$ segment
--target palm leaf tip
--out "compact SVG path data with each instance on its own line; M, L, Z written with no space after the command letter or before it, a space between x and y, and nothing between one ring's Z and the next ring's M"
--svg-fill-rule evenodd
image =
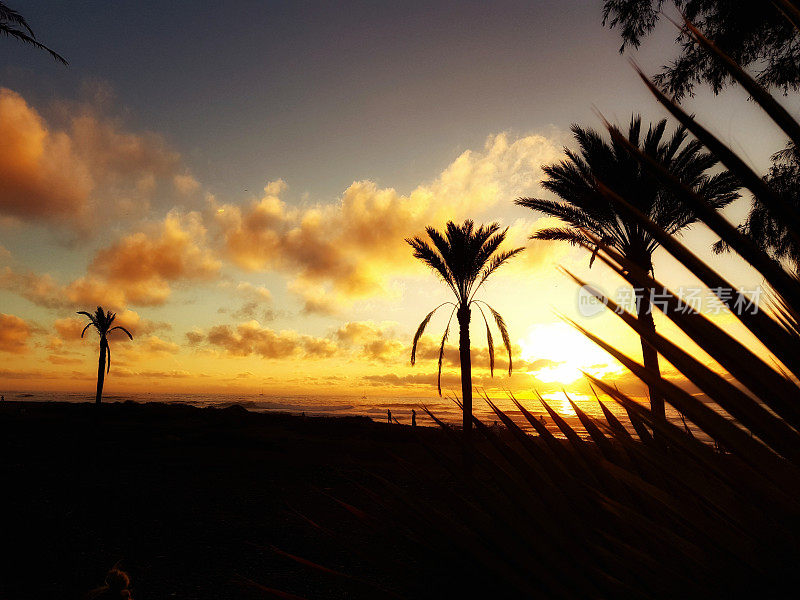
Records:
M132 341L133 337L132 334L125 328L121 326L116 326L112 328L108 331L119 330L123 331Z
M485 323L486 329L487 340L488 350L490 362L490 376L493 377L493 373L495 361L495 355L494 350L493 339L488 321L483 310L478 303L476 305L480 311Z
M438 358L437 386L439 396L442 397L441 382L441 378L445 345L449 334L449 322L441 341Z
M507 352L509 365L508 370L508 375L511 376L513 368L511 344L510 343L510 337L508 333L507 327L503 318L496 310L485 302L481 301L490 311L501 334L502 341Z

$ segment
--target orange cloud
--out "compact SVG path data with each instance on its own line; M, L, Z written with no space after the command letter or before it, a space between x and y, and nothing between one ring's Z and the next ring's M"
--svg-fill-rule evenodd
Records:
M64 132L50 132L40 115L26 103L20 95L5 88L0 88L0 177L3 183L0 194L0 209L2 213L24 218L64 218L82 214L86 207L88 197L94 186L89 170L81 162L75 153L71 139Z
M395 360L405 352L406 344L394 338L394 323L384 323L378 324L371 321L362 321L360 322L349 322L340 327L335 333L335 337L345 345L360 347L362 357L372 360L385 362L391 360Z
M49 275L38 275L31 272L19 273L5 266L0 272L0 288L11 291L27 299L35 304L49 308L63 308L71 304L66 301L64 288L58 285Z
M100 117L89 107L64 108L67 124L62 130L48 123L19 93L0 87L0 181L0 214L24 219L69 222L78 229L86 229L99 220L122 214L144 214L160 189L174 189L183 194L191 192L196 182L180 165L180 155L168 149L162 138L154 133L132 133L123 131L118 122ZM94 210L102 203L103 211Z
M28 348L27 343L31 333L31 326L25 321L17 316L0 313L0 351L17 354L27 352Z
M61 340L66 341L73 341L81 338L81 333L86 325L88 320L75 317L71 317L69 318L65 318L54 321L53 326Z
M201 344L205 339L205 334L201 330L195 329L186 332L185 336L187 340L190 345L195 346Z
M175 354L179 352L180 348L177 344L162 339L157 336L153 335L142 341L144 346L140 346L149 354L154 355L162 355Z
M241 268L252 270L281 269L297 275L289 287L304 299L307 312L333 312L337 306L357 298L384 292L388 277L414 269L404 238L421 233L427 224L440 225L446 220L480 216L497 203L531 191L541 177L540 165L558 159L561 149L544 136L532 135L511 141L505 133L489 137L482 152L465 151L431 183L419 186L406 196L390 188L380 188L372 181L358 181L349 186L338 203L299 209L290 208L280 197L287 187L281 180L267 184L263 198L246 206L214 205L216 222L222 233L228 257Z
M171 283L209 280L217 276L222 264L205 244L206 231L197 212L183 215L173 211L168 214L163 221L150 227L146 232L136 232L97 252L88 269L90 274L81 277L66 285L58 284L49 274L39 275L31 272L19 273L8 267L0 268L0 288L12 291L41 306L56 309L87 309L98 305L119 311L129 303L141 305L159 305L164 303L171 294Z
M247 356L255 354L265 358L285 358L302 355L311 358L324 358L336 354L337 346L332 340L299 334L293 331L285 331L277 332L268 328L263 328L256 320L245 323L239 324L235 329L227 325L220 325L212 327L206 337L207 341L211 344L222 348L229 354L235 356Z
M164 221L148 233L138 232L127 236L111 246L98 252L89 268L90 272L95 273L112 288L120 289L128 302L143 305L163 304L171 292L170 282L185 280L211 280L219 271L221 264L210 250L204 246L206 232L199 214L193 212L183 216L173 211L168 214Z

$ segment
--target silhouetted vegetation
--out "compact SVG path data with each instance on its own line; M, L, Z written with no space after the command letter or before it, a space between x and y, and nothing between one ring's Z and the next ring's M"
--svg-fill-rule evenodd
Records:
M64 65L68 65L67 60L59 54L38 41L33 31L25 19L20 13L9 7L4 2L0 2L0 34L10 37L31 45L47 52L56 60Z
M474 446L476 470L466 473L447 455L426 444L442 470L441 487L424 499L384 478L363 506L348 505L353 520L369 531L377 514L395 514L397 544L371 555L369 563L380 574L386 563L406 560L396 549L411 543L418 551L414 563L423 581L441 571L448 572L458 593L464 593L468 581L473 595L498 597L621 598L680 598L781 597L800 584L797 568L800 518L800 281L720 214L714 200L680 176L669 162L645 151L615 126L607 125L615 146L704 223L761 275L776 299L771 312L765 312L678 240L676 233L641 209L635 187L616 190L600 183L596 190L632 228L640 228L698 278L779 363L741 342L735 334L697 311L681 309L681 298L653 277L652 272L586 226L574 240L634 287L665 289L662 312L719 365L712 366L652 329L640 316L625 310L596 290L591 291L704 394L695 396L574 322L577 328L616 358L715 444L672 422L600 379L589 376L605 419L594 419L570 401L585 431L586 439L540 397L540 401L566 440L557 440L521 402L511 399L537 436L527 435L509 414L484 397L508 431L499 431L472 417L480 438ZM709 150L760 201L797 232L800 214L795 203L786 202L731 150L685 112L642 73L643 80L659 102ZM695 40L715 56L795 144L800 143L800 125L743 71L697 33ZM397 579L387 595L424 596L414 584ZM618 420L606 405L609 400L623 406L630 418L630 427ZM457 446L464 442L446 423L437 422ZM579 286L587 283L570 274Z
M452 309L439 348L437 386L441 396L441 373L445 347L454 313L459 325L459 352L462 390L463 426L465 439L469 438L471 428L472 406L472 386L469 330L472 306L477 307L483 318L486 329L491 375L494 369L494 347L490 326L484 308L490 312L500 332L502 340L508 354L508 374L512 374L512 360L510 342L505 322L497 311L482 300L477 300L475 296L485 282L499 267L524 249L518 248L508 251L498 251L506 236L507 229L501 231L499 225L495 223L475 229L473 221L467 220L460 226L448 221L444 235L430 226L426 230L434 247L418 236L407 240L414 250L414 257L420 259L437 273L454 294L456 301L443 303L430 312L422 321L414 336L411 353L411 364L415 365L417 344L432 316L442 307L450 305Z
M680 125L671 136L665 138L666 119L650 126L642 139L640 117L633 116L623 142L618 136L609 143L593 130L574 125L572 130L579 147L579 152L565 149L567 160L543 168L547 177L542 183L543 188L556 194L563 202L534 198L518 198L517 204L560 219L567 226L542 229L533 235L533 239L563 241L592 248L591 265L601 244L610 246L645 272L653 271L652 256L659 243L658 238L638 223L636 218L610 201L606 189L619 194L671 236L699 220L699 211L685 202L628 151L628 146L633 146L659 162L676 178L691 189L714 209L720 209L738 197L736 178L726 172L711 175L707 172L719 162L718 158L702 150L702 143L687 139L686 127ZM651 308L656 288L649 286L634 285L635 305L642 326L650 332L656 331ZM659 373L658 352L642 337L642 351L645 367ZM650 388L651 409L657 414L664 415L663 401L655 389Z
M800 242L798 242L797 235L779 215L774 214L755 196L747 220L739 226L740 231L777 260L786 261L791 265L795 272L800 275ZM790 144L787 148L776 153L772 157L773 164L764 179L782 201L800 210L800 157L794 145ZM729 250L728 244L721 241L714 245L714 252L721 253Z
M800 37L794 24L800 23L800 14L796 0L672 0L672 4L734 60L743 67L753 66L759 70L757 80L766 87L774 86L784 91L800 89ZM688 27L681 27L676 40L681 48L681 55L654 77L655 83L677 98L690 94L697 83L708 82L716 94L726 85L736 81L715 57L696 44ZM603 24L619 29L623 42L620 53L628 46L638 48L645 37L653 32L663 15L662 9L671 3L664 0L603 0Z
M533 238L579 245L635 290L638 301L631 311L565 269L574 283L589 291L642 339L641 362L578 323L571 323L650 388L650 409L604 380L587 375L604 418L594 418L567 396L582 428L571 425L539 395L538 400L562 436L557 438L528 406L509 393L515 414L482 395L503 427L490 426L472 414L470 323L472 306L479 308L486 330L491 374L496 363L490 320L499 328L512 373L510 340L502 315L475 296L488 278L523 248L501 251L508 230L467 221L409 239L415 257L433 269L456 297L428 313L413 336L411 364L415 363L419 340L436 311L452 308L438 351L438 390L452 318L458 319L464 435L428 411L440 429L401 426L386 409L388 425L363 419L326 419L250 414L239 405L224 409L120 403L100 412L88 406L3 403L0 436L6 446L0 472L8 487L3 514L14 516L3 535L12 540L11 565L20 565L29 580L37 567L27 556L51 553L49 542L87 573L84 557L124 551L136 554L140 573L157 572L151 595L221 598L234 589L257 597L438 598L774 598L800 587L800 279L780 261L798 269L798 154L800 125L741 65L770 56L782 66L780 53L729 56L688 23L682 33L687 71L718 86L729 80L741 85L791 141L764 178L640 71L643 84L680 125L665 139L666 119L650 126L643 138L638 116L623 130L606 122L610 142L594 130L573 126L579 148L558 164L545 167L544 187L562 200L523 198L516 203L564 221L564 226L539 230ZM729 15L738 5L721 1L675 0L709 28L741 28L745 47L752 36L796 41L794 2L780 0L786 19L774 24L771 4ZM768 312L680 241L681 230L702 222L757 273L775 299ZM743 342L729 325L706 317L656 278L651 257L659 246L701 282L760 345ZM652 29L661 1L606 0L606 14L633 45ZM101 337L96 400L99 405L111 360L107 334L117 329L114 314L98 307L94 314L80 310ZM753 194L753 210L743 226L731 225L719 211L737 197L741 186ZM70 511L53 518L53 494L40 485L43 474L86 483L58 498ZM703 357L655 331L654 305L704 353ZM47 585L0 579L0 592L36 597L62 583L56 577ZM129 575L115 567L95 593L130 598ZM697 395L659 373L659 355L700 391ZM207 589L188 590L186 563L209 577ZM162 584L177 572L186 586L181 595ZM665 403L677 410L692 428L665 419ZM761 73L763 83L797 87L796 82ZM608 407L616 402L630 418L623 424ZM61 579L80 571L60 564ZM456 460L462 450L472 457L466 466ZM131 527L133 514L149 527ZM675 90L689 90L676 75Z
M110 371L111 359L111 354L107 336L111 332L118 329L124 333L132 340L132 335L128 330L121 326L110 327L117 316L113 313L103 311L102 307L98 306L94 314L83 311L76 313L87 316L90 321L84 328L81 333L81 339L89 327L94 327L99 336L99 351L98 370L96 394L96 404L100 404L102 396L105 375Z

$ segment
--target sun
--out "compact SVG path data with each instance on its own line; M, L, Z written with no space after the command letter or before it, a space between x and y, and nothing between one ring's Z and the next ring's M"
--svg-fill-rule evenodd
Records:
M584 371L597 377L622 372L622 367L608 354L566 323L555 322L544 324L536 324L529 327L526 336L517 342L522 349L521 358L530 364L527 372L543 383L554 383L571 384L583 376Z

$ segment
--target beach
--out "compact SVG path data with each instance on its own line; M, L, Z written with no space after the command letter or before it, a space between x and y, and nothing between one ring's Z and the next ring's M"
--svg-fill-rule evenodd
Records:
M407 484L425 471L430 458L420 441L442 446L442 433L433 428L389 425L364 418L301 417L275 413L253 413L236 406L223 409L134 402L104 404L16 402L8 400L0 406L0 427L3 529L0 598L80 598L103 581L106 571L118 562L131 575L134 598L239 598L264 597L249 581L308 597L353 597L350 591L274 552L271 547L329 564L342 565L347 553L348 514L332 498L357 502L357 485L368 484L372 473ZM341 524L341 538L333 540L318 533L299 514L336 527Z

